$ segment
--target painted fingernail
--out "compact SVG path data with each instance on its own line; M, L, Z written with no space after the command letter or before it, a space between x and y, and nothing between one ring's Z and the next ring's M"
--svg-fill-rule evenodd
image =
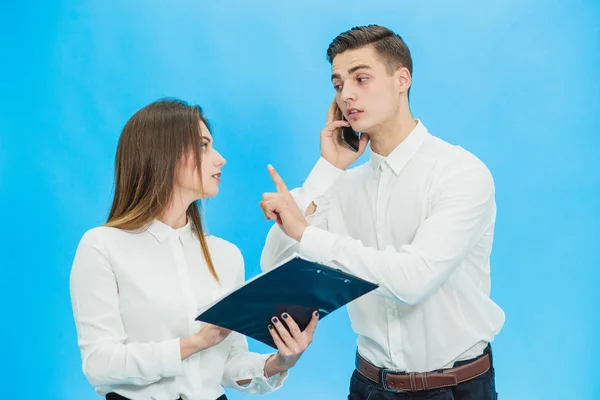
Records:
M319 312L317 310L315 313L316 318L317 317L319 316Z
M269 330L272 330L273 328L273 326L269 324L268 326Z
M286 313L284 313L283 316L283 318L287 319L288 318L288 314Z
M275 324L276 323L278 322L277 318L273 318L272 320Z

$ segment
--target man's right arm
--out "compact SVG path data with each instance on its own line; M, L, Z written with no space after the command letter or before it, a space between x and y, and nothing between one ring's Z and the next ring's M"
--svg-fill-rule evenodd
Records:
M327 114L326 126L320 133L320 144L321 156L301 188L294 189L290 192L297 204L304 214L309 225L321 227L326 223L326 207L319 207L316 200L328 191L340 177L344 174L346 169L363 154L370 138L365 134L361 135L358 152L351 151L340 139L341 128L350 126L349 122L342 119L342 113L334 97ZM271 269L284 259L298 251L298 241L287 236L278 225L274 224L268 234L261 258L261 267L263 271ZM271 214L264 212L268 218L273 218Z
M327 211L324 207L319 208L315 203L316 199L324 195L346 171L339 169L321 157L312 170L302 187L296 188L290 191L299 208L303 211L309 225L318 227L325 228L326 222ZM299 244L296 240L289 237L280 229L279 225L275 223L269 231L266 240L261 256L260 264L263 271L269 270L286 258L297 252Z

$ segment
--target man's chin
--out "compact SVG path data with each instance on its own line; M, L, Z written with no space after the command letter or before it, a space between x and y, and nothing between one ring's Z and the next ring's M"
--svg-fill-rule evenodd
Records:
M357 132L364 133L369 135L373 132L374 132L378 131L378 129L382 125L378 123L374 123L373 121L360 121L352 128Z
M367 133L371 130L373 126L372 122L360 118L359 120L352 123L352 127L356 132Z
M357 125L352 128L357 132L363 133L367 133L368 134L371 128L371 124L361 123L359 124L355 124Z

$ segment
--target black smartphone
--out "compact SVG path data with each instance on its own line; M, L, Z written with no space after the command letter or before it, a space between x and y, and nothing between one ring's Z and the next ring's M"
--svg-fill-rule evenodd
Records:
M341 132L341 138L343 142L355 152L358 152L359 150L360 133L355 132L352 127L342 127ZM342 115L343 120L347 121L347 119Z

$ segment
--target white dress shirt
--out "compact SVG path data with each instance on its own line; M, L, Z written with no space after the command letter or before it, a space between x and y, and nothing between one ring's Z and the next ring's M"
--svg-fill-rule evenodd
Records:
M316 213L307 218L309 225L299 243L285 236L276 224L270 231L261 258L261 267L266 271L294 252L306 258L338 268L380 285L378 289L350 303L347 307L353 328L358 335L357 343L360 354L375 365L399 371L422 372L451 367L454 362L478 356L500 330L504 322L504 313L490 298L490 261L496 212L493 179L485 165L471 153L431 135L418 120L416 127L405 140L385 158L371 151L370 162L347 171L339 170L321 157L301 188L293 189L292 194L303 212L313 200L317 206Z
M246 337L234 332L218 345L197 353L182 361L180 353L180 339L196 333L205 324L195 321L201 307L213 301L244 280L243 258L236 246L219 238L206 236L220 284L211 275L203 256L198 238L193 233L189 224L176 230L156 220L145 230L133 232L106 227L97 227L86 232L78 246L71 272L71 297L84 373L99 395L114 392L131 399L174 400L180 397L185 400L214 400L224 393L223 387L233 388L251 394L264 394L280 387L288 372L268 378L264 378L264 365L268 356L248 352ZM249 385L239 386L235 381L253 379Z

